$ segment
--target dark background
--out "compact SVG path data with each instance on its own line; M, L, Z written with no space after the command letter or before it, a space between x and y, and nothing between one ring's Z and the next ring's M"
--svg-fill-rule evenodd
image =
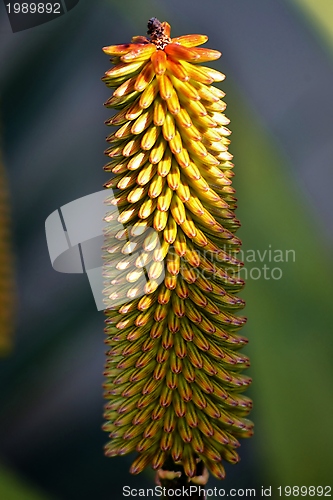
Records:
M250 393L255 405L251 416L257 426L254 438L242 443L240 465L227 467L227 479L222 483L212 480L208 484L226 489L294 485L329 485L332 477L333 416L332 253L333 229L332 163L333 155L333 4L327 0L208 0L204 2L185 0L149 0L95 1L81 0L75 8L54 22L13 34L3 4L0 8L0 92L2 152L10 196L17 299L12 353L0 360L0 500L59 499L63 500L122 499L122 486L143 487L153 486L153 472L148 469L138 477L127 473L133 457L105 459L102 448L108 437L101 432L103 402L101 385L104 360L103 314L96 310L86 275L55 273L50 264L43 225L48 215L62 205L99 190L108 178L103 172L106 129L104 122L110 112L102 107L110 92L99 79L111 65L100 47L129 41L133 35L145 34L147 20L153 16L171 23L173 36L190 33L204 33L210 37L207 46L222 51L223 57L213 65L228 76L219 86L226 92L227 116L231 118L232 140L231 151L235 156L235 185L238 195L244 255L254 250L257 261L245 263L247 272L259 268L248 279L244 294L249 321L243 333L251 340L245 352L251 357L253 383ZM294 250L296 259L277 263L269 259L268 252ZM283 271L281 279L265 279L262 272L263 265Z

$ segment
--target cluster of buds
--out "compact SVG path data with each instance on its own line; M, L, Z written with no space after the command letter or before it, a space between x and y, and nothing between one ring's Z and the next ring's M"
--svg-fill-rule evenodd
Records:
M235 216L236 200L231 183L233 163L228 148L230 131L227 127L229 121L223 113L226 107L222 99L225 94L211 83L223 81L224 75L214 69L197 64L219 59L219 51L196 47L208 41L205 35L187 35L170 39L170 26L153 18L148 23L148 37L135 36L130 43L105 47L104 52L109 55L114 66L102 77L107 86L116 88L105 105L119 111L105 123L119 128L106 139L111 146L105 152L111 159L104 169L115 174L104 186L112 188L113 196L109 198L110 211L106 218L104 261L107 346L105 396L107 400L104 429L111 438L105 448L106 457L139 452L130 469L133 474L139 473L148 465L159 471L177 471L189 478L197 477L204 464L217 478L225 478L224 461L238 463L238 438L251 436L253 425L246 417L252 406L251 400L242 394L252 380L241 371L249 366L249 359L238 351L248 342L238 331L247 319L234 313L244 307L244 301L236 295L245 283L227 270L239 268L242 264L237 258L241 242L234 234L240 225Z

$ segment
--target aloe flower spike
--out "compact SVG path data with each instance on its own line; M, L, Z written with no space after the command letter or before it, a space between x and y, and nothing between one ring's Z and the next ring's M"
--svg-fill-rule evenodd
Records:
M114 176L104 185L114 193L107 200L110 206L105 234L104 261L107 345L108 349L105 373L105 430L111 437L104 450L107 457L137 452L130 470L135 475L149 465L157 471L158 482L169 486L207 483L208 471L221 480L225 477L224 462L238 463L239 439L252 436L254 424L246 418L253 404L243 393L252 380L241 372L249 366L248 357L239 351L248 341L238 332L247 320L237 312L244 307L244 301L236 295L245 285L237 273L242 265L237 256L242 242L235 234L240 224L235 215L236 200L232 186L233 169L232 156L229 151L229 121L225 114L224 93L212 84L225 80L223 73L202 64L220 58L220 52L199 46L207 41L207 36L195 34L170 38L170 25L153 18L148 21L148 36L135 36L130 43L105 47L104 52L111 57L112 67L102 79L106 85L115 89L105 105L117 111L105 124L118 127L107 138L109 163L103 168Z

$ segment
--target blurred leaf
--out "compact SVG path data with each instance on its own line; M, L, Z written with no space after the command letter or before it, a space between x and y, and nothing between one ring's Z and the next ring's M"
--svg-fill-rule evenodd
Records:
M47 500L47 496L35 490L31 486L26 484L23 480L17 477L14 473L10 471L1 465L0 470L0 498L4 500Z
M288 164L243 102L229 92L228 97L234 140L231 150L234 154L237 167L235 184L240 204L237 214L244 225L240 233L244 245L245 267L249 273L252 268L258 268L262 275L257 279L258 272L253 273L254 279L248 278L244 296L247 301L246 311L249 321L250 356L253 368L253 398L257 415L252 417L256 423L256 435L263 471L262 476L273 484L326 485L331 475L331 452L333 444L333 433L331 429L331 416L333 412L332 384L333 370L332 365L333 345L331 319L331 299L333 295L333 273L330 255L325 246L325 236L320 233L315 211L311 212L301 191L288 171ZM265 262L261 262L257 252L256 262L246 262L247 253L250 249L262 253L267 250ZM282 268L281 280L272 278L272 268ZM282 251L284 262L274 262L274 250ZM263 265L269 266L268 279L264 278ZM293 250L295 254L290 253L286 256L286 250ZM269 249L273 251L269 260Z
M0 356L5 354L12 348L13 320L13 262L9 239L9 203L5 178L5 171L0 157Z
M292 3L305 15L309 23L313 26L324 43L329 46L332 51L333 49L333 25L332 21L333 17L333 2L330 0L288 0Z

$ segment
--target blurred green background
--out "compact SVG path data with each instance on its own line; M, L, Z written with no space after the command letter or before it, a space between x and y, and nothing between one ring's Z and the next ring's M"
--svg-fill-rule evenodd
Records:
M226 488L256 488L272 486L332 485L333 449L333 339L332 330L333 270L332 259L333 225L332 167L333 153L333 5L331 0L209 0L203 2L184 0L96 0L81 0L73 10L57 20L13 35L4 6L0 4L0 92L2 152L10 192L17 300L15 319L16 331L12 353L0 360L0 500L59 499L63 500L122 499L122 486L149 487L154 483L151 469L136 477L127 472L132 458L105 459L102 450L107 436L102 433L102 374L104 362L103 314L96 310L86 275L57 273L51 268L43 226L48 215L67 202L100 190L107 177L103 172L106 129L104 122L110 112L102 107L110 92L99 79L110 65L100 47L129 41L133 35L145 34L147 20L153 16L171 23L173 36L190 33L203 33L209 36L208 46L222 51L223 57L213 65L228 75L226 81L218 85L226 92L227 116L231 118L232 140L231 151L235 157L235 180L239 205L247 284L243 297L247 300L246 314L250 320L243 332L251 340L246 350L252 361L253 384L250 393L254 401L255 436L242 444L240 465L227 467L227 478L220 486Z

